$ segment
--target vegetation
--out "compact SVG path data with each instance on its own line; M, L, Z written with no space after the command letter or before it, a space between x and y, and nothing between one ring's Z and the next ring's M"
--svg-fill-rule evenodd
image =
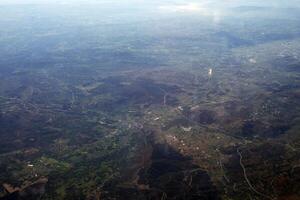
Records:
M227 8L228 15L219 22L211 23L211 16L183 13L176 15L145 10L143 14L133 9L130 14L120 8L71 7L64 5L59 8L48 6L0 6L0 13L5 13L6 19L0 19L0 27L8 27L0 31L0 199L132 199L279 199L300 199L300 78L300 30L299 9L276 8L271 10L267 17L265 7L243 7ZM107 15L113 15L116 19L108 19Z

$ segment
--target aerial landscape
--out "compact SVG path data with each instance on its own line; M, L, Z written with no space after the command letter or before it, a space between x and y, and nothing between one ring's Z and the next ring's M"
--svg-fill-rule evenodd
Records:
M300 200L300 0L252 0L194 0L63 0L1 0L0 6L0 200L196 200Z

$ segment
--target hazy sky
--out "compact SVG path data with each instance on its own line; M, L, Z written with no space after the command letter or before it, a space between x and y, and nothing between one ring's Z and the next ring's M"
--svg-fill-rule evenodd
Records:
M292 5L297 6L300 4L300 0L286 0L288 1L280 0L263 0L265 1L259 0L193 0L159 0L161 1L155 0L0 0L0 4L33 4L58 3L97 3L120 2L125 3L123 2L134 3L149 3L155 1L153 2L171 3L169 4L182 2L183 3L200 3L211 2L223 4L225 3L229 3L256 4L261 4L261 3L265 5Z
M257 6L280 7L295 7L300 8L300 0L0 0L0 5L38 4L55 4L59 5L66 4L78 5L83 4L102 4L115 5L127 7L139 5L146 6L154 5L154 6L168 10L177 10L184 9L190 11L197 10L199 5L206 7L212 7L221 9L225 7L248 6ZM176 6L174 7L167 7L169 6Z

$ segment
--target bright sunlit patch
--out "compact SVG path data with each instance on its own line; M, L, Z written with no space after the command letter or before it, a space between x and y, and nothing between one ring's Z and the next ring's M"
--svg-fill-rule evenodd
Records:
M189 3L185 4L177 4L165 5L159 6L159 10L162 12L167 13L190 13L208 17L211 17L214 23L219 23L221 20L224 14L224 12L220 10L213 7L206 3Z
M189 4L177 5L168 5L160 6L159 9L163 11L174 12L195 12L203 10L203 6L202 8L201 4L195 3L187 3Z
M208 76L211 77L213 72L212 68L210 68L208 72Z

